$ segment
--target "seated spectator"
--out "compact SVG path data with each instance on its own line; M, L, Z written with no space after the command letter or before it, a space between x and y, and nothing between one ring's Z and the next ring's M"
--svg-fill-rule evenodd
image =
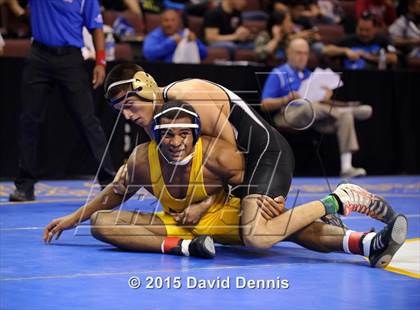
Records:
M360 18L365 12L369 12L373 17L376 24L380 27L388 26L393 23L396 18L396 10L391 1L387 0L356 0L355 5L355 13L356 19Z
M277 60L281 60L285 58L285 48L289 39L289 36L292 32L293 25L291 19L290 14L286 11L274 11L270 17L267 26L267 30L260 33L257 37L255 41L255 51L257 56L257 60L264 61L270 58Z
M299 117L307 117L298 113L294 115L295 120L289 120L285 123L284 114L284 109L289 102L294 99L300 98L298 91L302 82L310 77L311 72L306 68L309 54L309 44L303 39L299 38L291 41L287 49L287 63L273 69L266 81L263 89L261 106L262 110L276 113L274 120L279 127L290 127L289 123L299 123ZM326 133L336 133L338 140L340 152L341 166L341 177L353 177L365 175L366 171L362 168L356 168L352 166L352 153L358 150L359 146L355 130L354 119L366 119L370 117L372 111L370 106L362 105L355 107L335 107L331 101L332 91L327 89L324 98L321 102L312 102L315 113L315 121L313 125L315 130Z
M397 48L401 49L405 55L408 55L408 57L420 57L420 0L409 0L408 5L408 10L406 14L400 16L389 28L389 32L393 41Z
M238 48L253 48L252 36L250 30L243 26L242 25L242 21L241 12L245 6L246 2L243 0L222 0L220 5L206 13L204 20L204 36L207 43L213 47L225 47L231 50Z
M187 40L190 42L194 41L197 45L201 61L207 57L207 48L196 36L192 31L184 31L188 29L183 29L180 15L174 10L165 10L162 14L161 26L155 29L145 37L143 48L144 56L148 61L163 61L169 63L173 62L173 57L177 48L183 37L187 32Z
M322 50L322 54L328 56L342 56L343 66L347 69L368 69L377 68L381 59L381 51L382 51L386 65L393 65L397 64L397 59L396 50L387 38L377 33L377 28L375 27L372 15L367 13L363 15L358 19L356 29L356 34L346 36L335 45L327 45Z
M271 59L275 61L281 61L285 59L285 48L289 41L296 38L302 38L310 42L311 42L311 50L318 54L319 54L323 47L323 43L319 42L320 37L316 29L302 30L292 22L290 13L287 11L273 11L272 15L271 15L267 25L267 30L260 33L255 40L255 49L258 61L266 61L267 59Z

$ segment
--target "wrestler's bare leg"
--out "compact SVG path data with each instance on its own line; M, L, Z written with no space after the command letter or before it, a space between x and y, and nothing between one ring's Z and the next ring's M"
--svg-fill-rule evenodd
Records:
M266 220L262 217L260 209L256 201L261 195L255 194L246 196L243 200L241 205L242 211L241 217L242 233L243 240L245 245L262 249L270 248L275 244L284 240L317 220L326 214L325 207L321 201L313 201L294 208L285 212L278 216L270 220Z
M98 211L92 215L91 220L92 225L91 230L92 235L99 240L113 245L124 250L143 252L154 252L207 258L211 258L215 256L215 251L212 237L207 236L200 236L196 237L191 240L183 239L178 236L167 236L167 231L165 225L158 216L152 213L146 213L122 211L108 211L104 212Z
M242 201L242 211L241 220L244 244L256 248L268 248L279 242L284 240L291 241L314 251L327 252L336 251L340 252L343 250L342 243L346 230L343 228L326 224L316 219L312 222L306 225L297 216L291 209L287 216L282 215L281 220L265 220L261 214L261 210L256 201L262 195L251 195ZM314 202L310 202L305 208L311 208ZM290 230L295 227L299 229L294 232ZM272 229L268 228L273 225Z
M133 212L123 211L98 211L93 214L91 218L91 231L93 236L99 240L108 243L125 250L147 252L161 252L161 245L166 236L166 229L164 223L156 216L150 213Z
M317 222L312 223L289 237L287 240L298 244L306 248L314 251L323 252L343 252L343 240L346 230L345 228L335 226L324 223L320 221L315 221Z

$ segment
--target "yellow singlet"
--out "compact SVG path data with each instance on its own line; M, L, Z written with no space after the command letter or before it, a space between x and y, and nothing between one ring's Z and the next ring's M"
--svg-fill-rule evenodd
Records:
M148 149L150 173L154 196L158 198L165 211L169 213L170 209L177 212L181 212L191 204L205 200L208 196L204 184L202 161L202 141L200 137L195 145L195 151L192 160L190 176L186 196L182 199L177 199L171 195L167 188L162 175L157 145L156 141L151 141Z
M172 196L167 188L162 175L157 144L155 141L150 141L148 149L149 165L153 194L160 202L165 212L158 212L157 215L164 222L168 236L181 236L187 239L191 239L195 236L204 234L213 236L216 242L232 244L240 244L239 227L240 198L230 197L222 188L218 194L213 205L208 210L197 225L193 227L187 227L179 226L169 214L172 211L181 212L191 204L200 202L204 200L208 197L205 187L203 172L202 153L202 141L200 137L195 145L195 149L191 165L191 169L186 196L182 199L178 199Z

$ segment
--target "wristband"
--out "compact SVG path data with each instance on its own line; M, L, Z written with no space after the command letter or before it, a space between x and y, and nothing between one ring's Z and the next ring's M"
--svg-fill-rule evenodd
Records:
M106 55L104 50L98 50L100 51L96 51L96 65L106 66Z

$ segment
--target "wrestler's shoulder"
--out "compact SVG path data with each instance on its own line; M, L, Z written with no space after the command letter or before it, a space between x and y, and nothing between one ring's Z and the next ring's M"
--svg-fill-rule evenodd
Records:
M172 90L183 90L188 89L195 90L205 88L213 88L214 86L213 84L206 80L195 78L191 79L182 80L177 82L172 86Z
M149 142L147 142L136 146L133 151L130 157L133 161L134 160L136 165L148 162L148 154Z

